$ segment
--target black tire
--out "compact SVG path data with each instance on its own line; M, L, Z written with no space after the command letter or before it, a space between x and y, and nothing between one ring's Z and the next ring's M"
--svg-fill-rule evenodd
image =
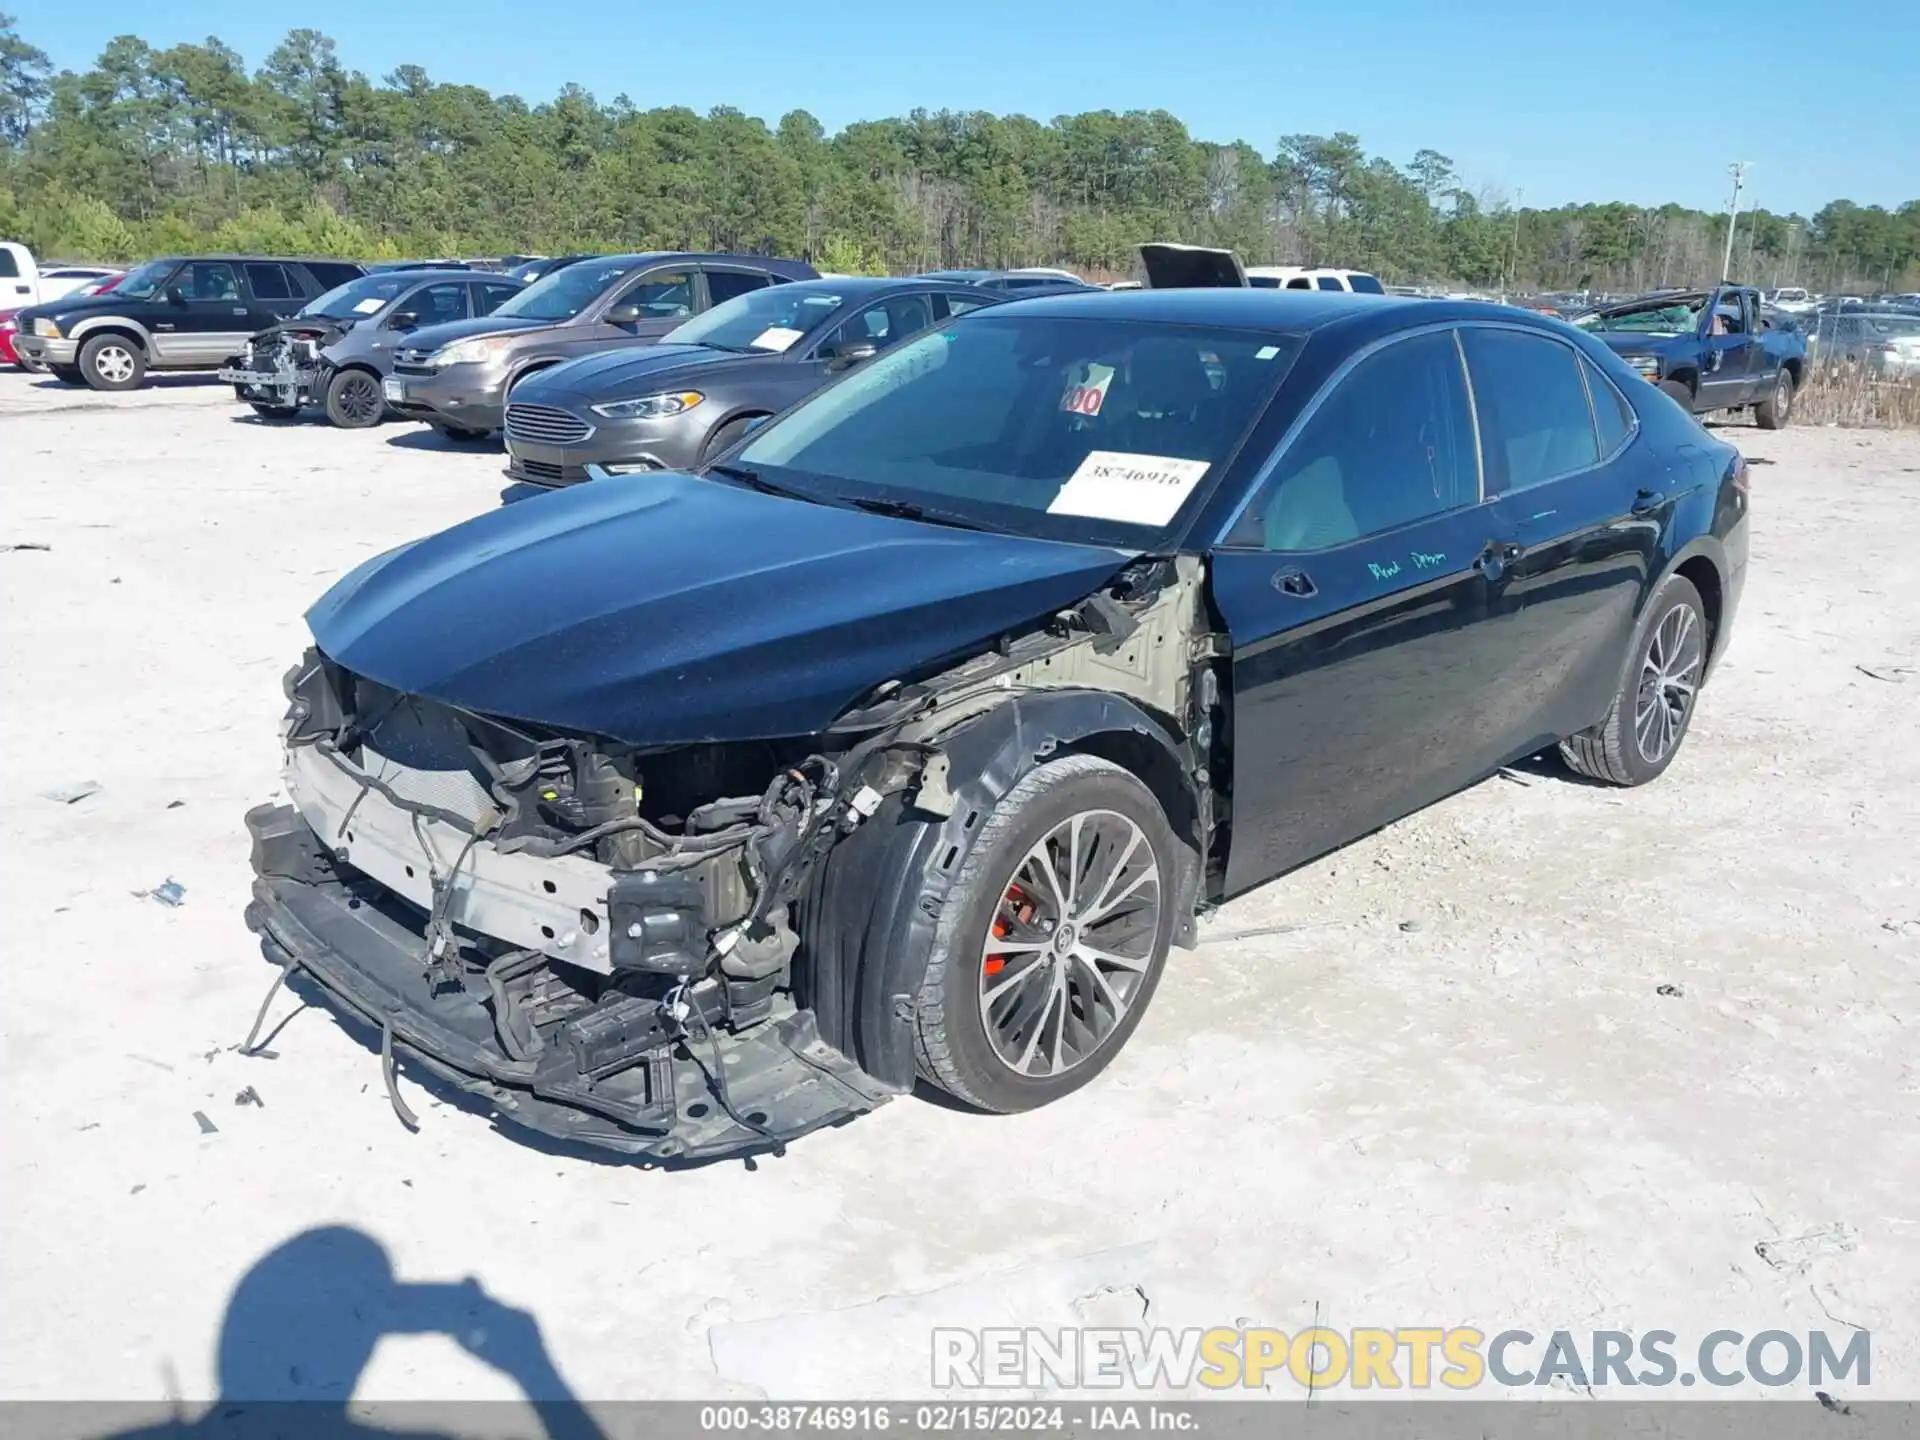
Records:
M1561 742L1560 751L1567 764L1582 776L1625 787L1643 785L1664 773L1679 750L1689 727L1708 660L1712 638L1701 598L1693 583L1676 574L1664 582L1647 607L1630 648L1618 690L1606 717L1597 725ZM1692 688L1660 752L1650 755L1646 742L1647 729L1643 718L1650 684L1655 705L1671 710L1670 691L1649 673L1655 666L1668 675L1691 659L1690 671L1685 678ZM1657 656L1653 647L1669 635L1669 625L1685 630L1676 648ZM1652 718L1655 730L1665 736L1657 717ZM1690 618L1674 622L1676 611Z
M997 805L971 848L944 902L915 1009L915 1065L924 1078L973 1107L1003 1114L1033 1109L1069 1094L1097 1076L1125 1044L1152 999L1175 932L1180 891L1177 841L1153 793L1128 770L1102 759L1077 754L1044 765L1027 774ZM1111 860L1118 843L1090 850L1086 878L1092 884L1100 856L1134 874L1138 896L1148 892L1133 864L1153 867L1158 909L1151 919L1135 911L1119 919L1134 932L1119 940L1106 917L1090 921L1083 935L1068 924L1083 912L1072 909L1058 926L1032 933L1051 935L1052 942L1038 945L1002 938L997 942L1033 952L1028 964L1006 977L1016 989L991 1001L982 995L987 982L1007 961L986 951L1000 924L1024 924L1002 906L1029 903L1019 887L1023 878L1041 895L1028 867L1029 856L1076 816L1099 817L1099 824L1129 821L1149 848L1148 861ZM1050 1017L1059 1016L1050 1050L1058 1057L1066 1047L1068 1015L1087 1022L1098 999L1082 974L1091 973L1109 995L1116 974L1132 986L1118 1015L1104 1014L1108 1027L1083 1054L1044 1074L1024 1073L1001 1055L987 1029L994 1004L1025 1005L1042 994L1018 976L1031 973L1048 987L1033 1027L1044 1040ZM1074 945L1088 935L1143 951L1137 969L1099 971ZM1035 1054L1032 1064L1046 1064L1047 1055Z
M118 333L93 336L83 344L78 357L80 376L89 387L98 391L121 392L133 390L143 384L147 369L146 357L139 343Z
M70 385L79 385L85 383L83 374L77 366L55 365L49 364L46 369L52 377L62 383Z
M1783 428L1790 422L1795 398L1795 386L1791 372L1783 367L1778 373L1774 387L1768 399L1759 402L1755 407L1755 419L1760 428L1771 430Z
M337 372L329 380L324 401L325 411L330 422L340 428L368 428L379 425L385 417L385 403L380 379L367 370L345 369Z
M1694 412L1694 394L1685 384L1674 380L1663 380L1658 383L1658 388L1673 398L1690 414Z
M730 448L746 435L757 417L740 417L721 426L708 438L702 450L700 458L702 465Z
M444 439L458 443L468 443L484 439L489 432L485 430L460 427L434 422L429 422L431 428Z

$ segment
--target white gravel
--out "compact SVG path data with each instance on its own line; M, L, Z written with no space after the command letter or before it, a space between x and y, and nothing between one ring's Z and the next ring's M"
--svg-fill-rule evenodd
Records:
M260 425L220 387L180 382L115 398L0 374L1 544L51 546L0 553L5 659L0 731L4 1007L0 1391L6 1398L215 1396L222 1314L249 1266L314 1226L353 1226L383 1247L404 1282L467 1278L535 1318L563 1381L584 1398L924 1393L930 1324L1072 1322L1079 1296L1138 1285L1152 1323L1521 1328L1871 1330L1873 1397L1920 1396L1920 436L1727 429L1755 461L1753 566L1734 646L1670 775L1638 793L1586 787L1550 770L1490 781L1224 909L1199 953L1177 953L1150 1016L1105 1080L1041 1113L987 1120L912 1098L796 1145L786 1159L669 1174L552 1155L402 1082L424 1123L409 1136L388 1109L374 1055L319 1009L297 1015L263 1061L233 1054L272 975L241 919L250 881L242 811L277 796L279 677L304 646L303 608L367 554L494 506L504 485L497 451L448 449L417 426ZM272 1366L291 1338L298 1387L354 1387L362 1398L514 1395L515 1381L440 1334L450 1292L380 1292L325 1259L296 1287L270 1265L247 1295L227 1373ZM1755 1244L1812 1235L1780 1269ZM186 890L179 909L140 895L172 878ZM44 796L83 781L100 789L68 804Z

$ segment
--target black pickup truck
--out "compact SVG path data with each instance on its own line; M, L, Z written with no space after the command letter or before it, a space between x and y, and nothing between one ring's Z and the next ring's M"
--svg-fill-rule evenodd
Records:
M1805 338L1795 331L1771 327L1761 314L1761 294L1751 287L1724 284L1710 289L1662 292L1581 315L1572 322L1605 343L1643 376L1695 414L1751 408L1760 427L1776 430L1789 422L1796 393L1806 374Z

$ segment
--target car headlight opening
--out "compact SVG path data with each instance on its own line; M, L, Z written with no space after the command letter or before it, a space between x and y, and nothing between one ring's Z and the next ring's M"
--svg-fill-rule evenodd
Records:
M428 357L427 364L435 369L452 365L482 362L505 345L509 337L496 336L462 341L441 348Z
M666 418L686 413L704 401L704 394L694 391L681 391L591 405L593 412L608 419L649 419Z

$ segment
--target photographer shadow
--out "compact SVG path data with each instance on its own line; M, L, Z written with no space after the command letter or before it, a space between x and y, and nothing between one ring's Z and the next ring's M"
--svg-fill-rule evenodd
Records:
M385 1249L372 1237L352 1227L332 1226L299 1233L257 1261L235 1286L223 1319L218 1348L219 1396L203 1415L120 1433L111 1440L263 1440L269 1436L323 1437L327 1440L446 1440L498 1425L484 1421L489 1402L464 1402L475 1424L462 1425L460 1402L353 1402L353 1394L381 1338L391 1335L442 1334L519 1386L549 1440L604 1440L602 1432L556 1370L536 1319L495 1299L473 1278L447 1283L398 1282Z

